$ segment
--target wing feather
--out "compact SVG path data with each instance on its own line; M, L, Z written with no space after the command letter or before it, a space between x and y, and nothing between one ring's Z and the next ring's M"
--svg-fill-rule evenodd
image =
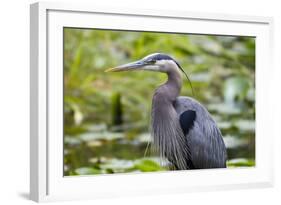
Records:
M178 114L182 119L181 126L186 136L187 143L190 151L191 159L193 165L195 169L208 168L222 168L226 167L226 150L224 142L220 131L215 121L214 121L209 113L200 103L193 99L188 97L179 97L176 101L174 106ZM191 111L195 112L196 117L191 125L190 121L193 117Z

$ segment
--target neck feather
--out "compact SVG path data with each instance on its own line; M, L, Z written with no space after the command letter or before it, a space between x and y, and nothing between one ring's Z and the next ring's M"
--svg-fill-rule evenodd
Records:
M154 96L154 98L157 98L163 101L164 100L170 101L172 103L178 96L180 92L182 84L181 74L178 69L179 68L175 68L171 67L166 73L168 77L167 81L156 89Z
M167 73L168 75L168 79L164 85L165 85L167 89L168 87L168 91L170 95L171 98L172 96L172 100L175 100L178 96L180 92L182 84L181 73L180 75L179 71L174 71L176 72L171 72Z
M161 157L166 157L171 162L179 169L187 169L186 158L188 156L190 156L189 150L186 149L185 144L185 137L180 126L178 116L173 104L180 92L181 86L181 76L179 72L176 71L172 72L167 72L168 80L156 90L153 97L152 110L152 131L153 141L156 148L159 152Z

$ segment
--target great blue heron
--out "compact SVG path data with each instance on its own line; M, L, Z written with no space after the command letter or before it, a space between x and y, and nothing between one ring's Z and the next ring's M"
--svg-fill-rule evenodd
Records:
M165 157L173 164L175 169L181 170L192 169L215 168L222 168L226 167L226 159L227 157L225 145L220 131L216 123L204 106L194 99L190 97L179 96L182 85L182 80L181 76L182 72L188 77L177 61L168 55L160 53L155 53L145 57L138 61L119 66L106 70L108 72L132 71L139 70L146 70L166 73L168 76L168 80L156 89L152 100L151 123L153 142L159 152L161 157Z

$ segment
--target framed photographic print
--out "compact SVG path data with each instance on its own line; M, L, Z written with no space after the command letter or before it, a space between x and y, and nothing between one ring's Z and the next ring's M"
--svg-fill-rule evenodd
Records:
M36 201L68 200L75 199L137 195L138 194L165 193L273 186L273 167L272 156L273 134L270 130L271 114L264 108L270 106L268 92L270 85L272 34L272 19L267 17L242 16L165 11L99 8L92 5L84 5L48 3L31 4L31 33L30 37L31 49L31 114L30 159L31 163L30 180L30 198Z

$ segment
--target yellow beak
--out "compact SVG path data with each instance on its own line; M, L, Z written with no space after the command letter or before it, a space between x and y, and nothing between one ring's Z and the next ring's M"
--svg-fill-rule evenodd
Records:
M129 71L134 70L138 68L144 67L147 64L143 61L142 60L138 61L122 65L112 68L110 68L104 71L107 72L116 72Z

